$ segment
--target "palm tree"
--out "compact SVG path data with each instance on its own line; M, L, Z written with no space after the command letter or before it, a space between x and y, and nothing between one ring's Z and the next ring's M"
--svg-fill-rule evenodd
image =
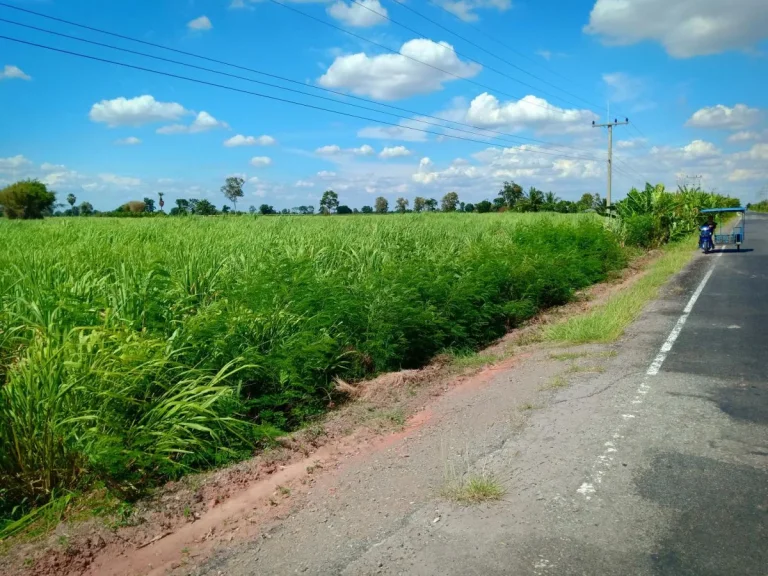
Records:
M531 187L525 199L525 211L536 212L540 211L545 203L544 198L544 193L540 190L536 189L535 187Z
M74 194L70 193L67 197L67 201L70 205L73 208L76 201L76 197Z
M558 198L556 194L550 191L550 192L545 193L544 198L544 210L549 211L556 211L556 206L560 199Z
M158 192L159 202L159 206L161 211L162 211L164 206L164 202L163 198L164 194L163 192Z

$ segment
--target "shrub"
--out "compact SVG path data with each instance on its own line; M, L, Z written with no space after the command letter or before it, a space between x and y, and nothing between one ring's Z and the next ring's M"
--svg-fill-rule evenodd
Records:
M44 215L50 214L55 201L55 193L48 190L46 185L36 180L24 180L10 185L0 191L0 204L6 217L10 219L42 219Z

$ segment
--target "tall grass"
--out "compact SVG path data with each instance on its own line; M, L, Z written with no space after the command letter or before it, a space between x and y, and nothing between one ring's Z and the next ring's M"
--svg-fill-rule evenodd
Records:
M567 302L573 293L626 263L617 239L595 216L426 214L395 217L315 218L54 219L41 222L0 222L5 249L0 254L0 478L1 516L15 505L44 503L54 489L73 489L99 482L130 496L157 482L247 456L264 440L324 410L334 397L333 378L358 379L383 371L422 365L441 350L477 348L545 307Z
M694 252L693 239L690 243L682 242L668 245L659 259L653 263L644 275L632 285L611 297L607 302L589 313L572 317L547 328L543 336L548 340L574 344L611 342L622 336L625 330L640 314L648 302L657 296L661 288L673 274L680 271L690 260Z

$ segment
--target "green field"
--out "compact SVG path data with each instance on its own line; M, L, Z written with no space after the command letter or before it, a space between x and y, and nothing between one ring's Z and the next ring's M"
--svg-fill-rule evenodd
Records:
M4 249L0 256L0 440L0 484L6 517L17 503L26 507L46 501L54 490L83 489L98 483L128 497L169 478L249 456L270 437L299 426L337 400L333 378L363 379L384 371L420 366L445 349L477 349L544 307L565 303L577 291L625 265L625 252L597 216L502 214L438 214L356 217L251 217L119 219L54 219L42 221L0 221Z

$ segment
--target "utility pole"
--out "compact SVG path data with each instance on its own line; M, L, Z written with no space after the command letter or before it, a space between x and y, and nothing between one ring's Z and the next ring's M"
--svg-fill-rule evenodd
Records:
M688 180L691 180L696 183L696 188L699 189L701 188L701 181L703 177L702 175L686 175L685 179L686 181L686 186Z
M609 214L611 213L612 202L611 201L612 179L612 139L613 129L615 126L626 125L630 124L627 117L624 122L618 122L617 118L614 121L603 124L596 124L593 120L592 125L595 128L600 128L604 127L608 128L608 149L607 192L606 203Z

